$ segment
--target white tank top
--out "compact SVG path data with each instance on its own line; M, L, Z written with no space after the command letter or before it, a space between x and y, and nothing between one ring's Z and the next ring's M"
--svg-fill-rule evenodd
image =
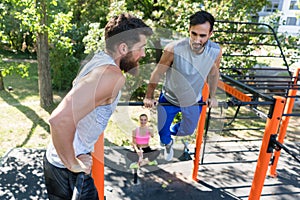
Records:
M108 121L116 107L118 102L121 95L120 91L118 95L112 104L105 105L97 107L78 122L73 143L74 151L75 149L75 156L82 154L86 154L92 152L94 149L94 145L107 126ZM113 65L117 66L112 58L104 52L100 52L95 55L83 68L79 74L76 78L73 83L73 88L78 83L80 79L86 75L95 68L104 66L105 65ZM55 166L61 168L65 168L56 151L52 142L51 142L47 149L46 156L48 161Z

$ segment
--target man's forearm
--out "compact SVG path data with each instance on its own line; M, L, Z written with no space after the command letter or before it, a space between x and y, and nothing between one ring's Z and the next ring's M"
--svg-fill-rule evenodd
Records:
M74 165L78 165L78 162L76 158L75 157L75 153L73 147L73 143L68 143L70 142L65 141L65 138L60 137L59 138L57 134L52 134L52 140L58 155L64 164L66 168L71 169Z
M213 75L208 78L208 82L210 95L210 98L214 98L216 93L217 88L219 79L219 73L218 73L214 75Z
M73 145L74 135L75 129L73 128L67 128L66 122L65 124L63 120L52 119L48 121L50 122L50 124L52 139L53 144L56 150L58 155L66 167L66 168L71 169L74 165L78 165L78 160L76 159L74 150Z
M151 99L155 98L154 97L154 92L158 84L156 83L149 83L147 89L145 97Z

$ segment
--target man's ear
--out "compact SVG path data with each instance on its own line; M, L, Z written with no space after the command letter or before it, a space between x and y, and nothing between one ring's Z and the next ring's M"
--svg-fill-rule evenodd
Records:
M123 42L123 43L120 44L118 49L121 55L126 55L128 52L128 48L127 44Z

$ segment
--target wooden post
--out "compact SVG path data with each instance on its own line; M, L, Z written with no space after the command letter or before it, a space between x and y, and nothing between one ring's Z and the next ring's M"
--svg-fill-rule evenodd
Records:
M285 97L275 96L275 103L273 111L271 118L268 118L267 121L263 138L259 156L257 162L256 169L252 183L252 185L248 200L259 200L260 198L264 183L268 169L268 168L272 153L268 149L271 136L276 134L278 129L279 125L282 115L285 102Z
M198 177L198 171L200 162L200 152L203 139L204 125L205 125L206 115L207 105L203 105L202 107L202 111L199 119L198 124L196 138L196 145L194 159L194 166L192 176L193 180L198 181L197 175ZM209 94L209 88L207 83L205 83L205 84L202 91L202 96L203 102L206 102L208 98Z
M284 139L286 135L286 131L289 123L290 116L283 116L279 132L278 141L279 142L282 144L284 143ZM276 170L280 154L280 151L276 151L274 154L273 162L270 168L269 175L273 177L276 177L277 175ZM298 77L300 72L300 68L297 68L294 73L293 78L294 76L293 85L293 89L290 89L288 95L289 96L296 96L297 92L297 87ZM284 114L290 114L292 113L293 105L294 107L295 98L287 98L286 105L285 104Z
M92 174L96 188L97 188L99 200L103 200L105 199L104 192L104 133L102 133L99 137L99 138L95 145L94 146L94 151L92 154L93 159Z

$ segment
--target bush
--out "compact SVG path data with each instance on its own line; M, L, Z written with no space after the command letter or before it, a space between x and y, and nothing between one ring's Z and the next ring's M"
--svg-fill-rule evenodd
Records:
M50 55L50 59L52 74L52 84L54 89L61 90L67 90L71 88L73 79L76 77L79 67L79 62L77 58L76 58L71 54L70 54L68 49L66 48L56 48L55 50L51 51Z

